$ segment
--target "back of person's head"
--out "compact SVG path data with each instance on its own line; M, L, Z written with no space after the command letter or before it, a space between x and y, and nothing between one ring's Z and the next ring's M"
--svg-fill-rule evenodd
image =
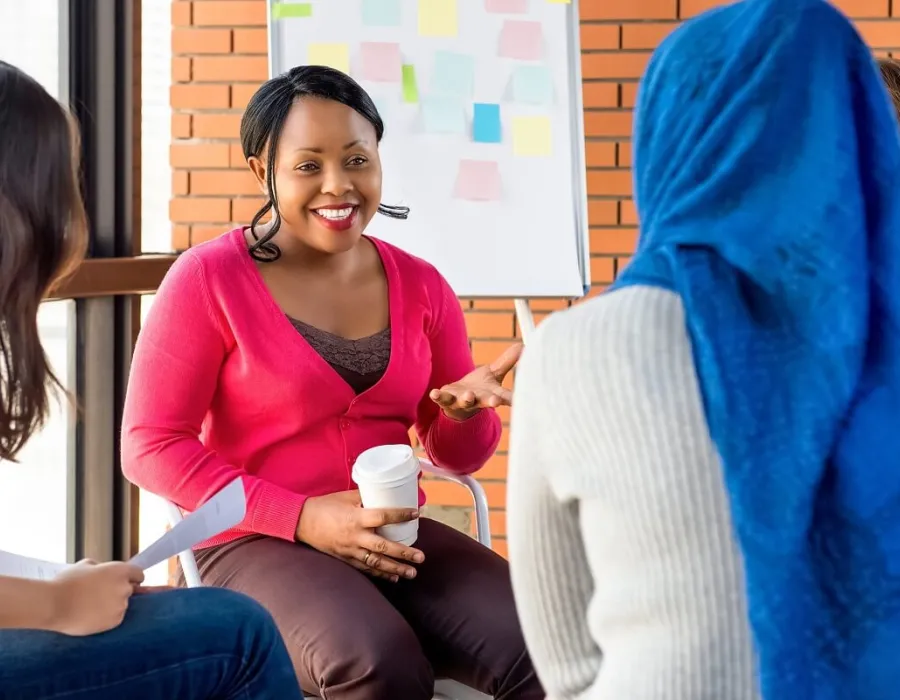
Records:
M86 226L77 173L77 133L67 112L43 87L16 67L0 61L0 231L0 459L11 460L46 418L49 404L48 385L56 382L42 348L37 326L38 306L59 279L70 271L83 255L86 237Z
M745 272L770 290L786 266L806 269L802 250L838 249L854 260L866 252L860 241L837 235L824 242L825 233L834 231L836 202L843 204L842 215L855 216L850 208L885 191L870 184L874 178L889 178L900 151L883 143L885 133L896 134L897 122L893 110L885 109L884 88L869 51L850 22L833 5L823 0L755 0L720 7L681 27L664 41L652 58L640 88L635 115L634 152L635 194L642 227L637 251L674 242L690 227L692 237L702 230L727 260L753 266ZM893 203L869 203L872 212L893 211ZM774 211L792 212L804 221L801 227L793 217L770 215ZM873 147L874 138L882 139L881 148ZM844 156L850 147L857 158Z
M878 60L879 69L883 80L888 91L898 119L900 119L900 61L892 58L883 58Z

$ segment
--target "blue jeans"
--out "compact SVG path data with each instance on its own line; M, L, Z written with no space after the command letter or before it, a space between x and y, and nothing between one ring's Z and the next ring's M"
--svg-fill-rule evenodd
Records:
M202 588L134 596L122 626L105 633L87 637L73 637L50 632L27 630L0 630L0 697L4 700L41 700L46 699L97 700L302 700L298 680L281 638L269 614L262 607L247 597L225 590Z

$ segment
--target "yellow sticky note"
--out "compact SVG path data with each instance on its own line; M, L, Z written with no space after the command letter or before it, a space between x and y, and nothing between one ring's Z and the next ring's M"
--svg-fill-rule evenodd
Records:
M547 0L548 3L553 4L571 4L571 0Z
M440 37L455 37L458 33L458 23L457 0L418 0L418 20L419 34L423 36Z
M515 117L512 122L513 140L513 151L515 156L548 156L552 154L552 135L550 118L541 116Z
M308 45L308 52L307 61L309 65L320 65L330 67L348 74L350 73L350 63L349 48L347 44L335 43L313 43Z

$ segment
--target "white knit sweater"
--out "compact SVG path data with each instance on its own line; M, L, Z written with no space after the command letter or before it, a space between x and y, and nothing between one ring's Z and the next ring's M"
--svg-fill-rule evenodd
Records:
M508 485L508 536L514 588L525 636L538 673L551 700L758 700L754 656L747 616L741 555L733 535L720 461L708 433L680 297L651 287L631 287L602 296L546 320L529 342L516 378Z

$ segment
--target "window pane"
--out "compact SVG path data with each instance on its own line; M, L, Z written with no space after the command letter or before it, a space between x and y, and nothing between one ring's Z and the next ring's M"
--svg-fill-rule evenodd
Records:
M54 561L65 561L67 554L67 491L69 436L68 428L72 410L67 397L60 395L51 404L50 417L42 431L31 439L20 454L18 463L0 461L0 549ZM62 384L70 391L74 391L74 380L69 371L70 346L74 335L74 302L70 300L45 302L40 309L38 320L42 343L51 366Z
M168 523L165 502L160 498L141 489L139 507L139 549L144 549L165 533ZM145 578L149 585L163 585L167 583L171 563L165 562L145 571ZM153 300L154 295L141 296L141 318L142 326Z
M172 194L169 152L171 140L170 107L171 63L171 3L159 0L151 1L142 2L141 31L142 35L141 78L141 198L142 222L141 233L143 253L172 252L172 227L169 216L169 200Z
M60 0L29 0L25 2L0 2L0 59L19 67L41 83L51 94L59 99L62 93L61 81L65 72L60 70Z

